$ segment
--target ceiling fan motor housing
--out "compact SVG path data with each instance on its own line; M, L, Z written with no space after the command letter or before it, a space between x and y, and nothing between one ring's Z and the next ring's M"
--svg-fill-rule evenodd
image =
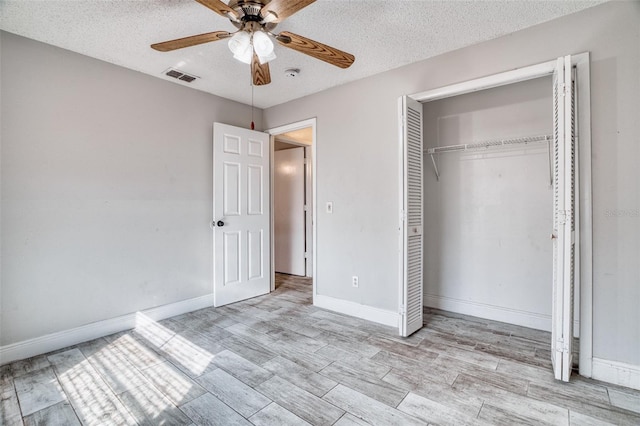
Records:
M267 4L267 0L233 0L229 3L229 7L235 10L238 14L239 20L230 19L233 25L242 30L247 30L254 31L257 29L262 29L268 32L274 29L278 24L274 22L266 22L264 17L260 13L263 7ZM258 25L252 23L258 23L260 28L256 28Z

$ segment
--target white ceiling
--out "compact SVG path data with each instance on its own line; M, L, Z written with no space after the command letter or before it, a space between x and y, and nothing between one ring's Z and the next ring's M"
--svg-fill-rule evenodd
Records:
M356 61L349 69L343 70L276 44L277 59L270 63L272 84L255 88L254 98L256 106L265 108L446 52L494 38L602 3L602 1L499 1L319 0L279 24L275 32L287 30L355 54ZM234 31L235 27L225 18L192 0L46 0L0 0L0 28L7 31L197 89L244 103L251 103L250 67L233 59L224 40L165 53L152 50L149 44L217 30ZM164 76L163 72L171 66L202 78L189 84ZM284 72L287 68L300 68L298 77L285 77Z

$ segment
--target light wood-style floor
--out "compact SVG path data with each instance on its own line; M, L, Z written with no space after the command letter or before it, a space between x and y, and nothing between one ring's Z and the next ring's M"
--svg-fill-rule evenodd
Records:
M501 323L428 310L424 328L406 340L396 336L396 330L311 306L311 281L279 274L275 293L221 308L209 308L158 322L141 317L137 328L55 352L0 367L1 425L120 425L131 424L158 425L374 425L494 425L539 424L561 425L640 424L640 392L573 376L570 385L554 381L550 370L548 333Z

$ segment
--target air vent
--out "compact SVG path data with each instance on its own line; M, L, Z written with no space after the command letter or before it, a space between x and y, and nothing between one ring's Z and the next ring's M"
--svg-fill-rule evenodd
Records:
M171 68L170 68L164 71L165 75L190 83L199 78L199 77L191 75L175 69Z

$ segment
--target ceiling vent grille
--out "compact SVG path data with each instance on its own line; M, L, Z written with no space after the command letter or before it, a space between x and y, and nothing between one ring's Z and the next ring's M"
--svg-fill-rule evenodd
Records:
M199 78L199 77L188 74L173 68L170 68L166 70L165 69L164 74L170 77L178 79L188 83L190 83Z

